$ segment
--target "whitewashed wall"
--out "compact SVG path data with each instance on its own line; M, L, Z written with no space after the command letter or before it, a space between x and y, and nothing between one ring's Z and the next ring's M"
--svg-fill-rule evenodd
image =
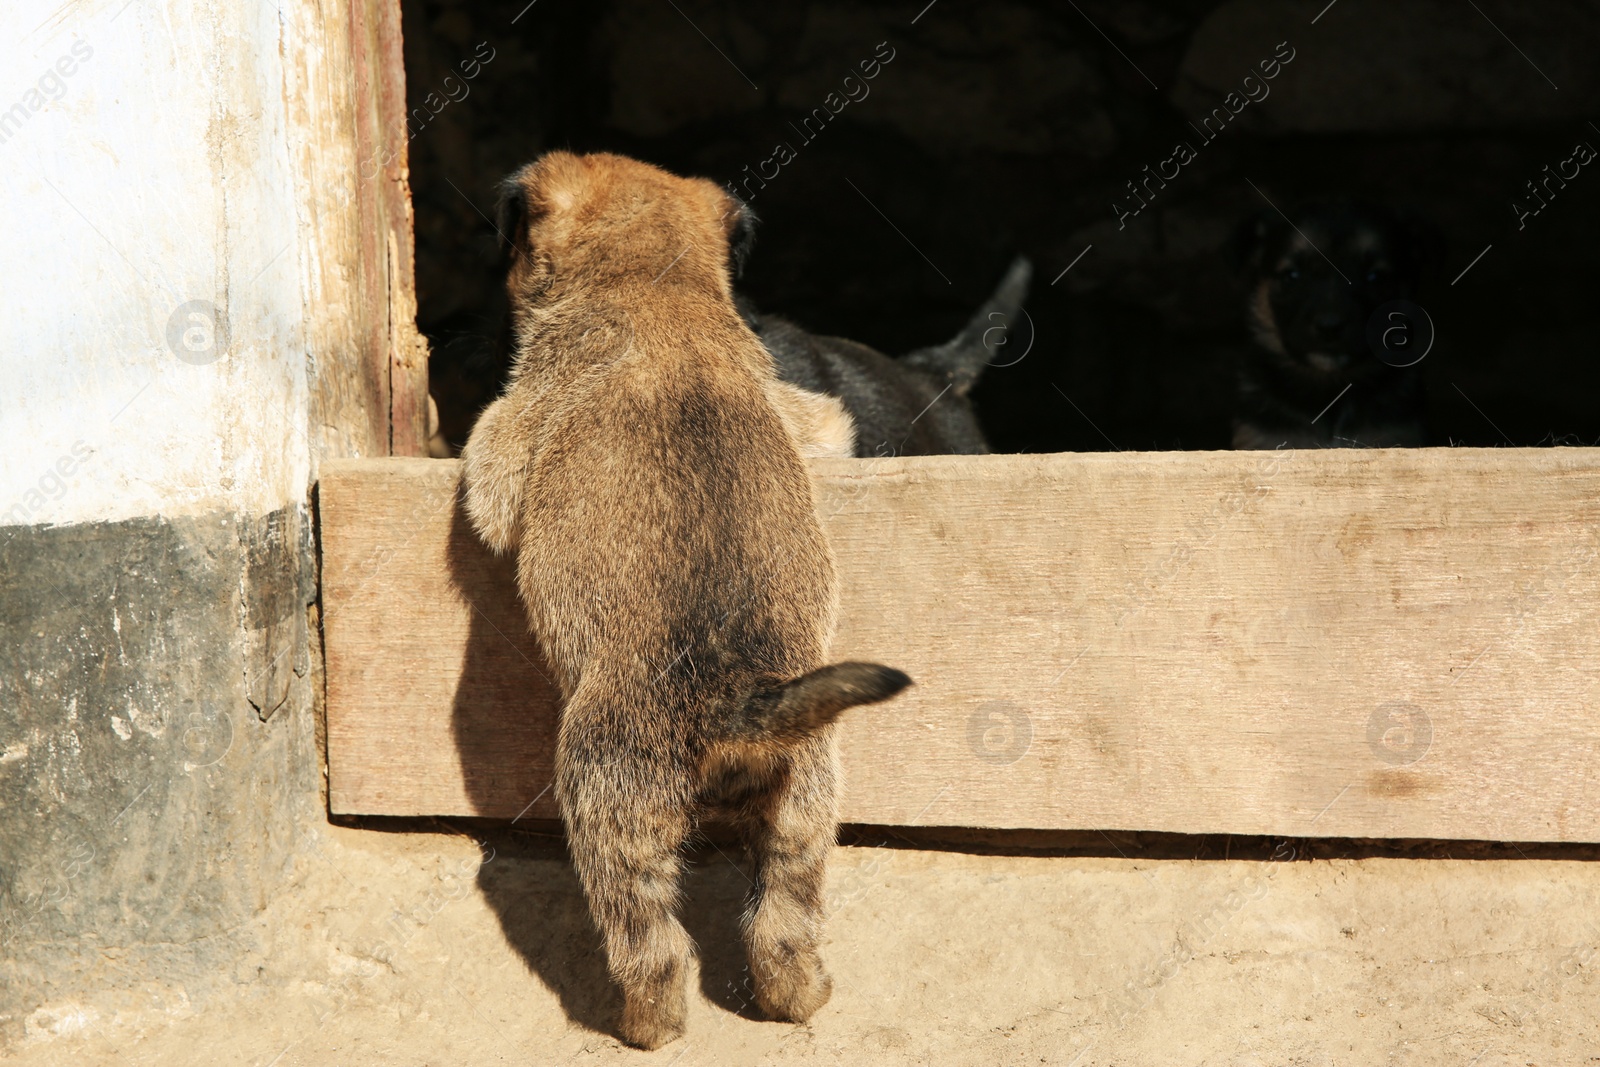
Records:
M403 127L391 120L403 103L398 0L0 0L0 811L17 816L0 820L0 1061L15 1044L63 1036L67 1020L125 1019L235 993L237 960L268 952L250 920L291 882L306 839L325 818L315 726L319 622L308 492L319 456L414 451L423 415L425 356L413 325ZM108 982L101 953L117 958L118 978Z
M257 515L304 501L311 468L302 248L308 245L295 199L282 36L296 31L275 5L256 2L119 0L62 5L0 1L0 367L0 435L7 457L0 465L0 524L72 523L224 511Z

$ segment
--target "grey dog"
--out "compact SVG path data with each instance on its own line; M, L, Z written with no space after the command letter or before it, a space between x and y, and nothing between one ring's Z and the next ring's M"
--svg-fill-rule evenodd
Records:
M1001 353L1026 297L1032 268L1025 256L1016 258L992 295L949 342L912 351L897 360L865 344L843 338L812 334L785 317L759 313L748 299L740 298L740 312L776 360L780 378L802 388L839 397L856 423L858 457L894 455L983 454L990 451L968 397L986 365L1002 364L1015 357Z

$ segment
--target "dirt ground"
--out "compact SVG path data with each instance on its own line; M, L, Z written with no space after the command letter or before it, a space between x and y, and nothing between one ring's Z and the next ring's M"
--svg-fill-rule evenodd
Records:
M833 999L807 1026L762 1022L751 1007L733 925L746 875L714 844L692 854L685 919L703 952L688 1037L648 1055L622 1046L607 1030L616 1006L573 873L557 843L515 831L385 832L329 826L315 834L293 889L270 904L255 923L260 952L238 960L235 993L193 1004L180 987L124 989L90 1003L56 1003L34 1013L11 1063L135 1067L203 1062L268 1067L499 1064L1073 1064L1082 1067L1439 1064L1479 1067L1600 1063L1600 863L1571 859L1307 859L1303 844L1222 860L1110 856L1006 855L863 844L836 849L831 872L830 962L837 985Z

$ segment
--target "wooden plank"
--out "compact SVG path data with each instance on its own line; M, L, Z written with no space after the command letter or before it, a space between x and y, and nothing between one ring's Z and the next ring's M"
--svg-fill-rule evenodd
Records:
M290 50L286 99L293 134L289 139L298 200L306 217L298 253L306 289L306 346L316 368L311 393L311 446L315 458L422 454L426 453L427 345L415 326L412 213L408 183L408 138L399 0L358 0L350 4L321 4L311 0L291 0L284 26L303 38Z
M414 259L414 219L409 183L409 143L412 134L408 119L400 0L363 0L371 6L376 35L374 58L381 73L373 103L379 124L378 137L385 150L379 197L386 227L386 262L388 326L388 376L390 399L390 454L397 456L427 456L428 345L417 329Z
M291 0L285 16L286 29L301 38L285 50L289 82L285 96L293 131L287 140L296 176L296 198L305 215L298 254L307 294L305 346L316 370L310 394L309 442L314 457L378 456L389 454L389 402L386 369L361 355L387 325L386 309L382 321L374 321L372 263L365 236L373 227L368 190L378 172L367 143L357 144L361 116L372 106L360 93L372 91L368 82L357 83L355 73L365 56L362 6Z
M379 405L380 452L400 456L426 455L427 347L415 325L416 303L413 264L413 223L408 180L408 131L399 0L357 0L348 7L353 107L347 136L358 158L353 212L359 221L355 253L358 320L364 327L353 354L359 361L359 373ZM337 371L344 376L356 373L355 365ZM340 362L352 364L351 354Z
M908 670L919 684L896 703L852 712L843 731L846 821L883 824L1600 842L1600 449L1428 450L900 458L818 462L819 509L838 556L844 594L834 656L876 659ZM552 816L548 785L557 711L504 562L490 559L455 512L453 461L386 460L325 464L321 490L331 807L336 813Z

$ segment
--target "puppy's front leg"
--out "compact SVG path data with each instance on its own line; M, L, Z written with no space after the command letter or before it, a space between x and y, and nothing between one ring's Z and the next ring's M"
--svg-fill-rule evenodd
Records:
M509 553L520 542L521 512L529 462L534 451L528 420L520 417L513 398L508 396L495 400L480 415L461 454L462 475L466 488L466 510L476 531L496 553Z

